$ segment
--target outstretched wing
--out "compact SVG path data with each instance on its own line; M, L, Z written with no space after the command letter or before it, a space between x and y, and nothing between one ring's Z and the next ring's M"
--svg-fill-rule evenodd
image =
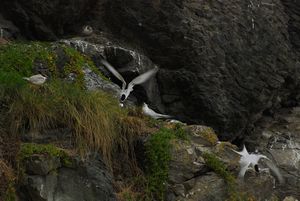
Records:
M101 62L113 75L121 81L122 81L122 89L124 90L126 87L126 83L124 79L118 71L110 64L106 61L107 60L102 59Z
M150 70L138 76L131 81L128 85L128 89L131 89L135 86L134 85L140 84L146 81L156 73L157 73L158 69L157 66L156 68Z
M240 166L240 170L239 173L238 178L243 179L244 179L244 177L249 165L250 165L250 162L243 164Z
M244 144L243 148L244 149L240 152L237 151L232 149L232 151L233 151L238 154L242 156L248 156L249 154Z
M264 160L265 163L271 171L277 178L281 185L282 184L284 183L284 180L279 170L275 165L275 164L272 163L271 160Z

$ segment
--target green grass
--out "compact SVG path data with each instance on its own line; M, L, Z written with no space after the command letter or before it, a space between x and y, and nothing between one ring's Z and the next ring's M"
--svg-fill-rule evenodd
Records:
M244 192L240 192L238 189L237 182L234 176L228 171L226 166L216 155L206 152L202 155L205 161L206 165L210 168L222 178L223 178L226 183L227 193L227 197L226 201L252 201L253 197L250 195Z
M32 75L33 66L35 62L39 61L45 63L49 69L55 69L55 55L51 48L50 44L46 43L40 43L37 42L33 43L14 43L0 47L0 67L2 71L10 72L14 71L18 73L23 76L28 76Z
M84 77L83 68L87 67L94 71L98 75L103 79L108 80L99 70L95 65L91 59L91 58L86 55L81 54L80 52L66 45L58 44L54 45L49 43L32 42L30 43L14 43L0 47L0 68L1 72L14 72L23 77L26 76L31 76L33 72L35 64L42 64L46 68L51 75L52 78L63 78L71 73L75 73L76 77L75 84L78 84L78 86L83 87L84 85ZM60 59L62 67L57 66L57 62L59 57L66 57ZM58 55L57 49L61 49L64 55Z
M110 166L113 152L120 147L124 150L128 149L128 144L122 133L123 130L131 131L131 125L127 125L123 120L127 115L126 110L122 110L119 106L118 100L112 97L110 94L100 91L89 92L82 87L83 83L83 68L87 67L96 68L90 59L72 48L64 46L61 47L65 52L68 57L64 64L63 72L60 71L56 65L56 60L58 56L53 49L57 48L50 44L36 43L23 44L19 43L0 47L0 102L2 106L0 112L0 116L5 124L0 124L0 132L7 133L12 136L18 136L22 133L32 131L41 131L47 129L66 127L71 129L76 147L82 155L90 151L99 151L103 156L104 161ZM34 74L34 64L38 61L46 65L51 75L51 79L46 82L43 86L34 86L25 81L22 77ZM67 83L60 79L72 72L78 75L76 83Z
M71 157L64 151L51 144L45 144L26 143L22 143L21 146L18 157L19 157L19 160L22 161L29 158L34 154L47 154L51 156L59 158L62 164L67 167L71 166L72 162L71 161Z
M52 82L38 88L24 87L20 90L10 102L9 109L7 113L7 122L10 126L9 130L12 134L17 133L29 132L30 130L39 131L46 129L61 127L70 128L74 136L74 140L79 150L83 154L89 151L100 151L103 155L105 161L109 163L116 142L119 142L118 137L120 133L120 119L127 114L118 106L118 101L108 94L101 92L89 92L75 86L77 85L68 84L58 80L52 80Z
M171 140L176 138L183 139L187 139L185 131L178 125L173 129L162 128L156 133L152 135L150 139L146 144L147 170L146 168L147 188L148 200L152 200L157 199L162 201L165 197L166 185L168 181L169 171L169 163L171 159L171 149L172 147Z

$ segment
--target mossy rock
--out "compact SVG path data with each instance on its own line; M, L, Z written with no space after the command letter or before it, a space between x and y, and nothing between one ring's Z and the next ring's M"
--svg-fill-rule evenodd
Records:
M53 163L58 163L53 165L56 168L60 166L60 162L63 166L65 166L69 167L72 166L72 158L68 155L66 151L51 144L45 144L26 143L22 143L21 146L20 151L18 156L21 163L26 161L28 159L33 159L37 161L40 160L40 161L44 160L53 161ZM55 161L57 159L60 161Z
M218 140L218 138L216 134L212 128L206 126L198 125L192 125L187 127L186 128L188 132L189 132L191 136L191 140L195 143L201 144L209 146L213 146L217 144Z
M89 68L104 79L108 80L98 69L94 63L91 58L68 46L64 44L52 43L30 42L32 43L11 43L0 47L0 73L14 73L18 76L20 80L25 76L30 76L34 74L41 73L48 75L51 79L60 78L66 78L69 74L74 73L76 78L75 82L79 87L84 87L84 74L83 70L86 68Z

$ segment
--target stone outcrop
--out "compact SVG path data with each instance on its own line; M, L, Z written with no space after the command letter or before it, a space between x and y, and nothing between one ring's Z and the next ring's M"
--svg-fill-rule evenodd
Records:
M299 15L298 2L291 0L257 1L247 1L237 0L229 2L216 1L212 2L206 1L197 2L188 0L174 1L168 0L143 2L136 0L125 1L117 0L112 1L98 0L92 0L86 1L78 0L70 2L56 1L37 3L30 1L6 1L1 5L0 12L7 20L11 20L25 37L30 38L49 40L81 32L82 25L89 24L93 26L96 34L103 34L98 31L113 33L112 38L118 41L126 41L117 51L117 55L110 54L109 60L114 64L126 64L128 57L123 55L124 48L136 47L144 52L156 64L162 69L158 72L159 96L162 100L162 104L155 103L159 109L175 116L180 116L190 122L205 123L217 130L219 137L232 140L245 133L258 118L263 111L278 105L280 101L288 98L297 84L298 66L296 56L299 44L298 33ZM130 61L127 66L136 66Z
M299 136L300 132L299 123L300 122L299 115L300 111L299 107L296 107L292 109L282 109L277 111L276 115L272 118L266 116L259 121L257 125L256 134L247 138L246 143L247 143L253 146L253 149L263 150L269 158L273 160L280 169L286 183L281 187L280 191L286 196L293 196L300 199L299 189L300 183L300 140Z
M134 0L128 1L117 1L109 1L109 12L107 20L117 37L121 35L129 41L137 41L147 52L152 60L163 68L158 75L162 100L167 107L169 113L183 115L198 122L203 121L217 130L222 139L232 139L245 131L246 126L257 119L258 114L275 104L278 96L283 97L288 94L287 85L295 87L297 80L295 76L297 72L296 61L288 33L289 19L285 12L285 8L279 0L270 2L252 1L242 1L238 0L229 2L216 1L212 2L206 1L153 1L146 3Z
M172 157L170 164L167 201L173 201L177 200L184 201L190 201L203 200L207 201L226 200L226 198L243 193L247 193L247 198L252 198L255 200L271 200L271 198L275 198L276 194L281 197L279 191L282 187L277 184L274 186L275 177L274 177L268 172L262 172L258 174L254 171L248 170L244 179L244 181L237 179L234 185L235 190L231 191L229 186L232 185L221 176L217 174L211 169L209 167L205 161L205 154L208 153L215 155L226 165L228 172L232 172L234 177L237 177L239 169L239 156L231 149L237 149L235 146L227 142L219 142L213 129L205 126L193 125L186 128L189 132L189 137L190 141L185 141L177 140L173 142Z
M80 201L84 200L97 201L100 199L104 201L114 201L116 200L113 188L112 187L112 177L104 164L99 157L93 157L83 162L77 158L72 159L73 161L67 166L62 164L60 158L53 156L37 154L30 157L25 160L25 175L23 176L23 180L20 187L20 200L33 201L38 201L36 200L45 201L61 200L68 201Z
M92 72L86 70L86 83L88 89L99 89L111 92L117 97L119 98L120 90L123 84L103 66L100 62L101 59L105 58L118 70L128 84L133 79L137 76L147 71L156 67L149 58L142 54L139 50L131 48L124 48L125 45L120 44L105 36L96 36L85 38L77 38L60 41L69 45L84 54L89 56L105 76L110 78L111 82L102 79L96 78ZM162 107L158 83L157 82L157 78L154 76L145 83L135 86L129 97L128 96L129 102L134 102L140 106L144 101L151 104L163 112L164 107ZM114 83L118 83L118 86Z

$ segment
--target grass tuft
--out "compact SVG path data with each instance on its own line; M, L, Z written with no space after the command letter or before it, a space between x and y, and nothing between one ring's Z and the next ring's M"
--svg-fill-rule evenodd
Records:
M120 131L120 119L127 114L119 107L117 100L111 96L103 92L89 92L79 88L74 85L61 82L57 80L37 89L28 87L24 87L11 102L7 116L7 122L10 122L9 133L22 133L32 131L41 131L45 129L50 129L60 127L71 128L75 142L81 153L84 154L90 151L100 151L105 161L110 165L115 142L119 142L118 135Z
M222 178L225 180L227 189L227 193L228 199L227 197L226 201L252 201L254 200L253 196L248 194L249 193L241 192L238 189L237 182L234 176L228 171L226 166L216 155L206 152L202 155L205 161L206 165L210 168Z
M146 147L147 167L146 171L148 198L150 200L164 200L165 198L166 185L168 181L169 165L171 158L171 149L172 147L171 140L176 138L183 139L187 139L185 131L178 125L173 129L162 128L157 132L151 136L150 140L146 143Z
M0 160L0 178L1 176L0 185L0 200L9 201L15 201L16 199L16 194L14 186L16 177L15 177L13 169L7 165L7 163L2 160Z

